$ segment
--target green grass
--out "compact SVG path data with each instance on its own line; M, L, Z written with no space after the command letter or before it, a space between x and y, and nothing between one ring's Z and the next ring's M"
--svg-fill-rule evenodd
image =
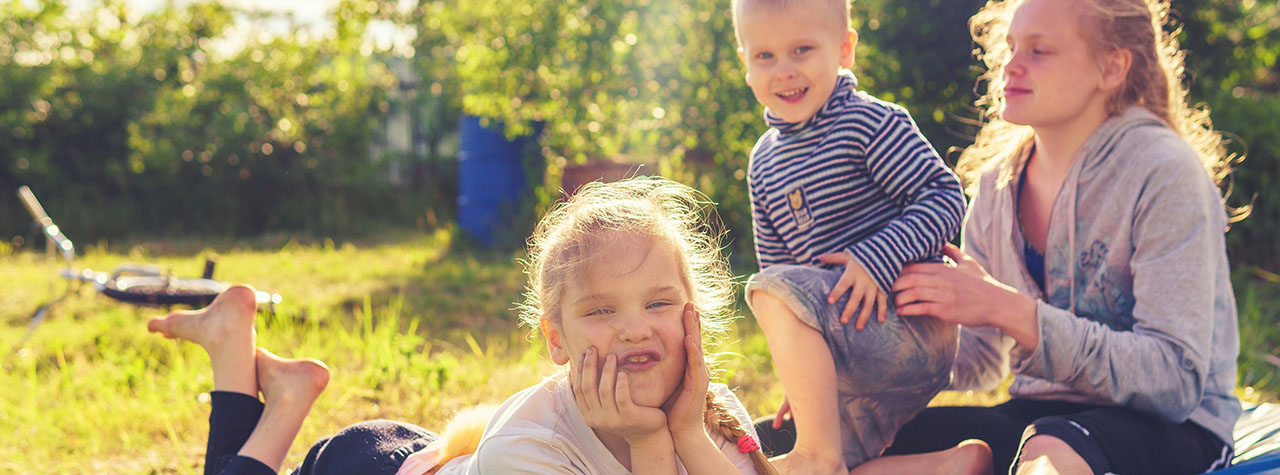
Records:
M237 243L171 241L124 245L96 245L83 250L75 265L106 270L126 261L158 263L186 276L200 273L205 254L219 254L218 278L249 283L285 297L274 313L258 315L259 344L285 356L312 357L326 361L333 373L329 387L316 404L285 465L299 462L310 442L354 422L374 418L406 420L437 430L455 410L479 403L494 403L554 372L541 340L529 340L529 329L516 327L513 307L525 282L515 255L458 249L448 231L397 235L357 243L303 242L278 236ZM56 267L42 255L0 248L0 321L0 473L198 472L202 464L212 381L206 354L193 344L167 340L145 332L145 320L165 310L121 305L86 288L61 303L20 349L31 311L64 288L53 279ZM755 416L771 412L781 396L762 335L750 319L741 319L726 344L714 349L722 363L718 379L740 389L737 393ZM1279 295L1276 285L1248 274L1238 291L1245 344L1262 352L1242 368L1249 397L1276 399L1278 381L1265 356L1275 354ZM1004 398L999 391L983 393L943 393L934 404L992 404Z

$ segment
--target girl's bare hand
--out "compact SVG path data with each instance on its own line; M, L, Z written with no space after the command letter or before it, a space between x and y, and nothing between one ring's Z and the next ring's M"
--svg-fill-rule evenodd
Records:
M1007 331L1016 326L1022 326L1027 316L1034 322L1035 300L988 275L978 262L953 245L947 243L942 253L954 260L956 265L936 263L913 264L906 267L894 285L896 310L900 316L930 315L943 320L968 326L993 325Z
M687 303L682 316L686 334L684 340L686 359L686 364L683 381L677 389L677 395L665 405L668 427L677 444L682 440L694 440L689 437L705 437L705 429L703 423L709 380L709 372L707 368L701 340L701 328L700 313L695 310L692 303Z
M660 408L639 406L633 402L626 373L617 370L616 355L605 355L601 369L597 369L598 356L595 347L590 347L581 357L580 363L576 368L571 365L569 376L576 403L583 415L587 426L620 436L629 441L642 439L666 429L667 424L666 415Z

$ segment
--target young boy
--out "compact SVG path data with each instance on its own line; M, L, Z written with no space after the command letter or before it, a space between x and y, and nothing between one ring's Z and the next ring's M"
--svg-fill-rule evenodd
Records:
M846 68L852 67L857 34L849 27L849 0L733 0L733 13L740 54L747 68L746 82L766 109L765 119L770 127L752 151L748 175L756 250L762 270L747 284L748 301L764 332L788 398L796 429L796 448L776 461L781 473L841 473L876 456L891 443L894 433L948 383L956 345L956 327L929 317L894 318L886 296L905 263L937 259L941 249L959 230L966 203L958 181L919 131L904 108L857 91L855 77ZM874 309L880 324L865 324ZM846 325L857 310L856 325Z

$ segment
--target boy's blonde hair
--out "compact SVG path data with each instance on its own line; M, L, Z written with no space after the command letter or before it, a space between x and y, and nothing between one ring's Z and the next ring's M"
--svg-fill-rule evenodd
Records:
M1130 68L1122 86L1107 102L1107 114L1114 116L1133 105L1141 106L1163 120L1183 137L1199 155L1207 173L1220 185L1231 171L1230 164L1236 158L1225 153L1222 134L1213 129L1207 108L1189 106L1187 88L1181 80L1184 56L1175 37L1163 28L1168 22L1169 3L1163 0L1081 0L1072 2L1081 12L1081 32L1096 57L1120 49L1129 51L1132 58ZM982 110L982 126L973 145L965 149L959 159L957 170L972 192L978 177L989 165L1003 164L1005 181L1014 167L1008 165L1032 136L1031 127L1012 124L1000 118L1003 107L1004 69L1012 54L1005 40L1014 11L1024 0L989 0L985 6L969 20L971 35L980 48L974 52L988 69L977 81L986 84L986 91L976 103Z
M743 46L743 40L740 25L742 13L749 10L763 9L767 11L778 11L798 5L812 5L816 4L829 9L833 22L832 26L837 28L837 32L842 34L850 30L850 0L732 0L732 14L735 37L738 45Z
M543 216L529 240L526 268L529 280L520 314L521 322L536 330L546 324L560 325L563 321L562 300L566 287L596 258L607 258L612 244L626 235L648 237L655 243L667 243L675 247L682 280L696 309L701 313L703 346L718 340L727 331L734 302L733 278L720 246L721 230L710 201L696 190L668 179L657 177L637 177L613 183L589 183L567 200L557 204ZM746 432L709 390L704 419L729 440L737 442ZM760 473L775 473L760 449L749 454ZM709 358L707 365L713 368L714 362Z

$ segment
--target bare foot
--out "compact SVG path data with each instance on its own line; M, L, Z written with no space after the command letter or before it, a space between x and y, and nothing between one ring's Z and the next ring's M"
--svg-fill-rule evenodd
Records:
M278 472L312 405L327 384L330 375L324 364L316 360L306 359L283 359L262 348L256 348L252 364L256 366L256 387L264 395L264 410L254 430L237 455L255 459L265 464L273 470Z
M796 449L791 452L769 460L780 474L817 475L832 475L836 474L847 475L848 471L845 467L842 458L823 457L801 449Z
M288 359L282 358L262 348L257 348L256 358L258 385L265 401L265 405L270 406L279 404L304 406L309 408L326 386L329 379L329 371L324 363L314 359Z
M949 475L993 475L993 462L990 447L984 442L975 438L961 442L954 447L940 451L907 455L882 456L868 461L850 470L850 475L887 474L903 473Z
M254 291L251 287L236 285L218 295L207 307L194 310L175 311L165 316L151 319L148 323L148 331L159 333L168 338L177 338L197 343L213 354L217 348L232 345L239 347L247 346L252 348L254 344L254 332L253 321L256 314L256 300Z

